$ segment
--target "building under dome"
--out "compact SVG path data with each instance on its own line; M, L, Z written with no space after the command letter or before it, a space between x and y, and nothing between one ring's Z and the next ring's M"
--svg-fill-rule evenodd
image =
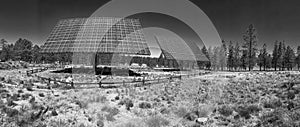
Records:
M82 18L64 19L59 21L50 34L44 45L40 47L42 53L73 53L72 63L75 64L97 65L103 63L110 64L111 56L117 54L131 54L146 55L150 55L150 51L148 47L138 19L134 19L105 17L92 17L88 18Z
M191 49L192 48L197 48L196 50L200 48L196 47L190 47L182 40L174 38L168 38L160 36L157 36L155 37L161 51L160 59L162 59L164 60L163 65L167 67L175 68L186 69L202 68L204 64L204 63L209 62L208 58L202 53L200 51L200 54L194 54Z

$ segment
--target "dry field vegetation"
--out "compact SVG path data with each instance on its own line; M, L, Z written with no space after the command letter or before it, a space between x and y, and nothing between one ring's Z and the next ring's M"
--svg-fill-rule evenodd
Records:
M150 86L138 87L125 87L114 89L82 89L60 90L34 89L35 80L27 77L22 71L0 71L0 92L1 96L0 105L0 125L3 127L13 127L18 126L25 127L29 126L40 127L201 127L220 127L224 126L235 127L291 127L300 126L300 98L299 94L300 90L300 73L294 72L213 72L206 75L179 80L168 83L154 84Z

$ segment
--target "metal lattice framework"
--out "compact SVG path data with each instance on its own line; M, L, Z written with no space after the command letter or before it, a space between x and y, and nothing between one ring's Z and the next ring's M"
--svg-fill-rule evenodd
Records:
M57 53L72 52L103 53L112 53L131 54L150 55L150 51L145 40L145 38L141 29L141 25L138 19L126 19L106 17L92 17L90 18L80 18L68 19L60 20L57 24L52 31L45 44L41 48L43 53Z

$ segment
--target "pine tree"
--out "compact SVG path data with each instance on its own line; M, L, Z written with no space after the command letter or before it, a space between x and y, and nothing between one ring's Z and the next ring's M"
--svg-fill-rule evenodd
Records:
M268 69L272 68L272 58L271 54L268 54L266 61L266 70L270 70Z
M219 61L220 67L223 72L224 69L227 65L227 48L226 43L223 39L222 41L222 45L219 49L219 59L220 57Z
M264 60L263 55L263 50L261 49L259 54L258 57L258 62L257 60L260 71L262 70L263 62L263 58Z
M248 61L247 63L248 59L247 53L248 55L247 51L243 50L242 52L241 61L240 67L244 70L246 70L248 65Z
M267 46L268 45L264 44L262 50L263 59L263 63L264 71L266 70L267 58L268 57Z
M204 55L209 59L209 54L207 49L206 46L203 46L201 50Z
M300 46L298 46L297 49L297 54L296 52L297 55L295 60L295 64L297 64L298 71L300 68Z
M229 70L230 70L231 72L234 67L234 61L235 63L234 56L234 48L232 42L230 41L228 48L229 51L227 61L227 65Z
M258 57L259 57L258 60L258 64L260 68L261 71L263 66L265 72L266 69L267 59L268 55L266 47L267 49L267 47L265 43L260 51L260 53Z
M245 48L249 51L247 53L248 61L248 67L250 72L253 68L255 64L256 49L257 41L256 30L252 24L250 24L247 29L246 33L244 34L243 38L245 42L244 47Z
M239 67L241 63L240 52L241 52L240 49L239 43L237 42L234 48L234 65L233 65L235 70L237 70Z
M8 54L9 56L9 51L7 43L8 43L5 39L1 39L0 42L0 62L1 60L5 61L9 59Z
M285 68L286 66L287 70L292 70L294 66L295 54L293 49L292 49L289 45L286 49L283 59L284 63L283 61Z
M209 53L206 47L207 46L203 46L201 50L204 55L209 59L207 60L210 60ZM209 69L211 65L211 63L210 62L206 62L205 65L206 68Z
M213 61L214 63L213 59L213 55L214 57L213 53L214 55L212 47L209 47L208 50L209 57L210 63L211 67L210 65L211 68L209 69L213 69L214 68Z
M272 64L275 70L276 72L277 70L277 69L279 61L279 50L278 41L275 41L274 47L272 55Z
M286 48L284 42L280 42L278 48L278 63L277 64L281 71L284 71L285 65L284 56Z

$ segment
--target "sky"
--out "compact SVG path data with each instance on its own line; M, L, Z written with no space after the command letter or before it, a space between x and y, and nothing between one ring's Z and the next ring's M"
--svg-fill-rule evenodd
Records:
M300 45L300 1L296 0L190 0L196 5L207 15L215 26L221 38L227 41L238 42L242 42L242 36L249 24L253 24L257 30L258 42L258 48L265 43L268 45L268 49L271 50L275 41L285 41L289 45L296 49L296 46ZM60 19L79 17L88 17L94 13L101 6L108 2L108 0L0 0L0 38L6 39L8 42L13 43L19 38L24 38L29 40L36 44L40 45L44 43L51 30Z

